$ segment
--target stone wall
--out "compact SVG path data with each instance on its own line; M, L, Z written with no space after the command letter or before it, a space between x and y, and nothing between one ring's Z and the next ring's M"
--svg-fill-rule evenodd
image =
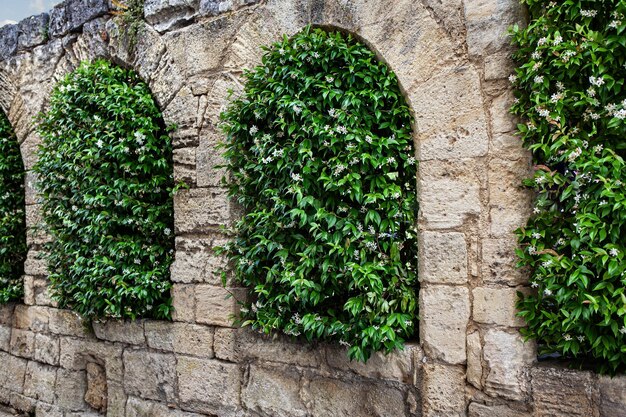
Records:
M178 124L174 139L175 176L192 186L175 197L176 260L172 267L174 322L97 323L87 329L74 313L57 309L47 295L45 266L37 257L47 237L30 229L24 303L0 308L0 416L16 410L43 416L244 416L248 417L419 416L619 416L626 410L625 378L612 379L537 363L533 344L523 342L517 330L524 324L515 316L515 292L526 290L527 276L516 268L514 229L524 224L529 212L531 196L519 186L530 169L530 158L514 135L515 121L507 112L513 96L506 80L512 69L506 27L525 20L524 10L513 0L145 0L145 21L135 44L130 42L120 20L111 16L108 0L68 0L50 12L0 29L0 103L16 130L26 168L27 222L31 227L40 221L32 169L40 140L34 131L33 117L45 108L52 85L82 61L102 57L136 70L149 85L168 123ZM221 136L216 126L229 89L241 90L240 73L260 62L261 46L298 31L308 24L340 28L361 37L396 72L416 119L415 141L419 159L420 241L420 341L389 357L377 355L365 365L347 362L344 350L332 346L303 344L282 338L272 339L232 327L229 317L238 310L232 299L227 299L216 270L226 262L210 250L225 240L219 229L238 215L219 183L222 173L212 167L221 160L215 147ZM242 293L231 281L228 290Z

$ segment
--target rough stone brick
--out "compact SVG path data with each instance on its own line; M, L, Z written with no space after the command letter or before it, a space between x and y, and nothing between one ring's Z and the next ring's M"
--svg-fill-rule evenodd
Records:
M484 336L483 358L485 362L485 392L491 395L514 400L524 400L528 394L529 386L526 370L536 359L536 353L533 345L524 343L520 334L516 332L512 334L499 329L488 329Z
M27 330L13 329L11 335L10 350L12 355L18 356L26 358L33 358L34 354L35 333Z
M525 411L514 410L504 405L485 405L472 402L469 406L469 417L530 417L531 415L529 412Z
M10 349L11 332L12 328L8 326L0 325L0 351L3 351L8 352Z
M127 417L202 417L202 415L194 413L185 412L181 410L169 408L164 404L156 402L143 400L135 397L129 397L126 404L125 412L122 408L121 413L113 415L123 415Z
M192 187L196 185L196 148L191 148L179 148L173 150L174 170L174 178L176 182L183 182Z
M222 185L222 178L228 178L228 174L226 168L218 168L216 167L226 165L226 161L222 155L222 151L215 148L221 139L222 141L222 135L211 128L202 131L199 138L200 145L196 153L197 159L197 185L200 187L212 187Z
M517 312L516 303L518 299L517 292L528 292L523 288L511 288L507 287L501 288L478 287L473 290L473 319L479 323L490 324L512 327L521 327L525 325L525 321L520 317L516 316Z
M344 381L313 376L304 381L301 395L311 414L317 416L334 417L355 416L362 417L374 415L396 416L401 417L406 415L404 400L404 393L396 388L391 386L362 381Z
M214 330L212 327L196 325L184 323L152 321L145 321L145 329L148 346L155 349L210 358L213 357L213 348Z
M49 31L49 35L53 37L57 37L80 30L83 25L89 21L105 14L109 11L109 0L68 0L58 5L50 12Z
M43 276L47 275L47 264L45 260L40 258L43 252L30 249L28 253L27 257L24 264L24 271L26 275L35 276Z
M306 410L299 396L300 375L292 368L288 367L276 368L278 367L266 368L253 365L249 371L249 377L242 391L242 403L247 409L275 417L304 417L308 415ZM268 393L274 393L269 396Z
M469 0L464 3L464 8L466 23L468 52L471 57L485 57L495 53L509 48L510 40L507 34L509 26L515 23L523 23L525 20L525 11L521 4L514 0Z
M468 382L478 389L482 389L482 375L483 371L482 366L482 348L479 332L473 332L467 335L467 369L466 374Z
M87 388L85 371L72 371L61 368L57 372L57 379L55 391L57 395L56 404L60 407L65 410L75 411L84 410L88 408L84 400L85 394Z
M196 282L199 283L206 283L218 286L222 285L221 276L221 270L228 268L228 260L226 256L217 254L214 249L216 246L220 246L226 244L227 240L223 238L216 238L211 236L201 237L193 236L195 237L176 237L176 251L178 255L172 265L171 270L171 277L173 282L188 283Z
M0 28L0 59L4 59L8 58L16 53L17 49L18 41L18 36L19 34L17 25L12 24L8 24Z
M194 18L197 14L200 0L146 0L144 4L144 16L147 21L154 26L156 30L162 32L189 21Z
M148 352L143 350L126 350L123 355L124 367L124 384L125 390L128 394L138 396L142 398L168 402L175 402L175 382L176 362L174 355Z
M174 321L189 322L195 322L195 285L174 284L171 291L172 299L172 304L174 308L172 316Z
M24 395L47 403L53 403L55 398L55 389L57 368L31 361L29 361L26 370L26 374L24 382Z
M509 285L518 285L528 283L528 271L515 267L518 259L515 250L518 246L517 241L514 237L504 239L482 239L482 277L484 282L489 283Z
M60 366L69 370L81 371L86 369L87 363L91 362L104 363L108 381L120 382L123 380L124 366L122 359L122 346L111 344L99 341L68 337L60 337Z
M432 283L455 284L465 284L468 278L467 267L467 248L464 233L445 233L424 231L421 235L420 244L420 256L421 254L419 277L421 281Z
M89 362L86 366L87 388L84 398L85 402L93 409L101 413L105 413L107 409L107 385L105 369L100 365L94 362Z
M452 417L458 417L465 416L465 373L462 367L436 364L426 363L423 368L422 394L423 402L423 417L430 417L441 416Z
M27 361L3 352L0 352L0 362L3 366L0 366L0 387L14 392L21 393L23 392L24 384L24 379L26 371Z
M321 352L310 344L291 340L289 338L277 335L273 337L255 332L248 328L229 329L225 328L216 328L214 340L214 350L217 358L235 362L240 362L252 359L258 359L262 361L287 363L305 367L319 368L321 362Z
M35 360L46 364L58 366L60 355L60 346L58 337L39 333L35 335L35 343L34 358Z
M54 309L50 311L49 324L49 328L50 332L55 334L72 336L83 337L87 335L86 324L80 315L72 311L68 310Z
M598 386L599 386L601 400L600 409L600 415L604 417L618 417L622 416L626 407L626 378L623 376L614 377L604 376L599 376Z
M466 362L466 330L470 314L469 290L464 287L429 286L420 289L420 303L422 307L420 325L420 339L423 344L427 357L436 358L451 364L461 364Z
M100 321L93 322L93 329L97 338L112 342L120 342L135 345L140 345L145 344L145 338L144 334L143 321L106 320L99 322Z
M230 327L234 325L234 319L238 316L240 307L239 303L246 300L247 289L239 288L228 288L206 285L197 285L195 290L196 298L196 308L195 313L196 321L200 323L226 327Z
M31 16L21 21L18 25L18 35L17 46L18 50L23 50L45 43L48 29L49 15L45 13L33 16Z
M200 189L180 190L174 197L174 208L175 228L177 234L197 232L204 233L217 229L222 225L226 225L230 224L231 212L231 205L226 190L219 188L204 188Z
M492 118L492 122L491 125L493 133L509 133L515 131L518 121L517 117L511 114L509 110L513 104L514 97L511 90L493 99L490 110Z
M227 411L232 411L239 408L240 389L242 374L239 365L208 359L202 359L183 356L179 356L176 367L179 384L179 395L181 407L186 410L211 414L221 414Z
M598 389L596 377L590 372L575 371L547 366L537 366L530 369L534 404L534 417L581 417L596 416L600 415L598 408Z
M16 328L36 331L40 332L43 331L47 331L49 321L50 311L47 307L33 306L26 306L20 305L16 307L14 315L14 324Z

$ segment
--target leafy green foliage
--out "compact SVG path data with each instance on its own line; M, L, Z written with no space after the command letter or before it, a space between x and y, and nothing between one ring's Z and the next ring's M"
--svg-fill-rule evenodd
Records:
M518 127L526 147L532 151L536 166L534 177L524 183L537 191L534 212L526 227L519 231L521 266L528 267L532 273L531 284L537 291L520 297L519 314L528 322L525 337L539 339L541 353L556 353L591 364L602 372L616 372L626 366L626 242L626 198L624 191L626 176L624 157L626 153L626 92L624 88L626 57L626 1L574 1L552 2L527 0L532 20L527 28L513 28L514 39L519 48L515 56L520 65L511 79L518 89L513 111L526 121Z
M47 246L47 258L52 292L62 308L70 308L89 318L135 318L139 316L169 318L171 312L169 268L173 258L173 169L171 142L164 127L161 115L146 85L134 72L116 67L105 61L84 63L73 73L68 75L54 88L48 112L41 116L38 131L43 140L35 170L40 178L38 184L43 201L42 210L47 230L53 238Z
M26 255L25 195L24 190L24 168L17 140L8 119L4 113L0 111L0 304L19 298L23 295L23 286L21 278L23 271L23 265Z
M309 340L331 340L349 346L349 357L364 361L375 351L400 348L404 340L415 334L417 301L416 188L416 164L411 132L412 119L393 72L362 44L340 33L308 28L291 39L285 38L267 51L260 66L246 74L245 92L222 115L227 138L225 154L230 172L230 193L247 212L236 225L236 238L224 249L234 262L236 278L251 290L251 299L243 309L243 323L267 333L278 330L293 336L303 335Z

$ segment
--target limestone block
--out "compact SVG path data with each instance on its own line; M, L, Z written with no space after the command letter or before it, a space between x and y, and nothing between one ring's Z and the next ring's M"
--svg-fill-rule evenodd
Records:
M41 333L35 334L35 343L34 360L50 365L58 366L60 355L60 346L58 337L48 335Z
M225 288L220 286L202 285L197 285L195 290L196 298L196 305L195 316L198 323L214 325L224 327L231 327L238 316L241 302L245 301L247 294L247 289L241 288Z
M27 330L13 329L11 333L10 351L12 355L27 358L34 358L34 353L35 333Z
M229 225L231 216L231 203L224 188L200 188L199 189L179 190L174 197L174 212L175 228L177 234L198 232L205 233L215 229L222 225Z
M179 385L179 395L181 407L186 410L211 414L222 414L226 411L233 411L240 408L239 402L242 371L238 365L210 359L202 359L178 355L176 369Z
M515 65L511 58L511 52L505 51L499 53L493 54L485 57L484 64L484 77L486 81L505 79L514 72Z
M248 328L229 329L225 328L216 328L215 332L214 347L216 358L234 362L241 362L256 359L263 361L293 364L300 366L318 368L321 362L321 352L310 344L293 340L279 335L269 336L255 332Z
M420 339L423 344L426 355L430 358L435 358L450 364L461 364L466 362L466 330L470 315L470 309L469 290L464 287L428 286L420 288L420 310L422 317L420 324Z
M200 0L200 16L216 16L220 14L238 9L243 6L255 4L260 2L260 0Z
M19 31L18 30L18 26L14 24L9 24L0 28L0 59L4 60L14 55L17 51Z
M143 321L108 320L104 321L93 321L93 329L97 338L112 342L120 342L135 345L140 345L145 344L145 338L144 334Z
M202 131L199 138L200 145L197 151L197 179L199 187L216 186L222 185L222 178L228 179L228 171L224 168L216 168L226 164L226 160L222 155L222 150L216 149L217 145L222 138L220 133L211 128Z
M529 389L529 383L526 370L536 359L536 353L533 345L524 343L520 334L514 330L510 333L496 329L488 329L484 336L483 356L486 366L485 373L486 377L485 386L485 391L488 395L497 396L513 400L523 400L527 397Z
M467 247L464 233L445 233L424 231L421 235L420 242L420 256L421 254L419 277L421 281L431 283L456 284L465 284L468 278L467 265Z
M482 389L482 376L483 372L482 365L482 347L479 333L476 331L467 335L467 381L478 389Z
M492 122L491 127L493 133L509 133L515 131L518 121L517 117L510 113L510 109L513 104L514 97L511 91L507 91L507 92L493 99L491 105L490 110Z
M56 404L64 410L78 411L88 408L84 400L85 394L87 388L85 371L72 371L60 368L58 371L55 391L57 395L57 399Z
M499 239L482 239L482 277L484 282L488 283L510 285L518 285L528 283L528 276L526 271L515 266L518 260L515 250L518 246L517 239L514 237Z
M510 160L517 160L524 157L526 160L530 160L530 152L522 147L522 143L521 138L513 133L494 133L492 136L491 146L492 152L500 157L500 158Z
M14 310L16 306L16 303L8 303L6 304L0 305L0 324L10 326L12 326L14 322L13 315L14 317Z
M154 26L157 31L162 32L189 21L194 18L197 14L200 0L146 0L144 4L144 16L147 21Z
M107 409L107 414L112 416L125 415L125 407L128 397L124 390L123 386L120 382L116 382L109 380L107 382L107 396L108 400ZM162 415L157 413L155 415ZM151 415L146 417L153 416Z
M465 373L462 367L458 366L452 366L429 363L425 363L423 370L423 378L422 389L423 407L422 411L424 417L446 416L447 417L458 417L465 416Z
M27 231L27 243L29 247L32 245L41 245L51 240L51 237L43 231L44 223L41 211L41 206L37 204L33 205L29 205L25 206Z
M490 406L472 402L469 406L469 417L530 417L531 415L529 412L514 410L504 405L490 405Z
M142 398L168 402L175 402L175 383L176 361L173 354L166 354L149 352L144 350L126 350L123 355L124 369L124 387L126 392L130 395L138 396Z
M507 35L508 26L517 23L523 24L526 19L524 7L518 2L514 0L469 0L464 2L467 33L467 40L468 50L470 57L485 57L492 54L506 49L509 45L510 41Z
M108 381L121 382L123 378L124 370L124 366L122 358L122 346L89 339L83 339L65 336L60 338L60 366L68 370L81 371L86 369L87 363L91 362L104 363Z
M172 304L174 308L172 316L174 321L185 322L195 322L195 285L174 284L171 291L172 299Z
M58 307L58 302L52 298L51 292L51 288L46 278L34 278L33 285L35 301L35 305L39 306Z
M509 207L519 200L526 200L529 205L532 195L530 191L522 187L522 181L532 175L530 160L526 158L521 158L515 161L497 158L492 158L489 162L489 168L488 179L490 204L494 206Z
M196 183L196 150L195 146L190 148L181 148L173 150L174 172L174 178L175 182L184 182L188 185L193 187Z
M24 378L26 370L27 362L26 360L19 358L3 352L0 352L0 362L3 366L0 366L0 387L14 392L21 393L23 392L24 384Z
M78 30L87 22L105 14L109 11L109 0L68 0L58 5L50 12L49 33L50 37L58 37Z
M577 371L547 366L537 366L530 369L532 384L532 388L535 411L533 417L583 417L600 415L598 408L598 389L596 377L590 372ZM622 415L624 410L620 409Z
M299 396L300 375L291 367L281 367L263 368L252 364L249 371L249 377L242 390L242 403L248 409L259 413L276 417L303 417L307 416L307 412Z
M49 18L48 14L44 13L35 16L31 16L21 21L18 25L18 42L17 46L18 50L24 50L44 43L47 41L46 34Z
M194 413L185 412L181 410L167 407L166 405L158 402L147 401L134 397L129 397L127 402L121 402L122 408L115 416L138 417L202 417L202 415Z
M102 413L106 412L107 406L107 385L105 369L100 365L94 362L88 362L86 365L87 389L84 398L85 402L93 409Z
M600 415L604 417L620 417L626 409L626 379L623 375L617 377L599 376L599 387L601 400L600 407Z
M221 271L228 269L228 258L224 255L218 255L215 250L215 246L223 246L229 241L225 238L210 236L176 237L176 251L177 255L171 267L171 278L173 282L186 283L206 283L218 286L222 285L221 276ZM233 282L229 278L228 283Z
M10 407L23 412L26 413L34 414L37 404L37 400L28 396L16 393L11 393L9 403Z
M517 295L517 291L525 292L523 288L497 287L499 288L481 287L473 289L473 319L479 323L488 324L493 324L510 327L521 327L525 325L525 321L521 317L517 317L516 303L518 299Z
M531 213L531 205L529 200L523 198L518 200L510 206L491 206L489 209L489 217L490 233L493 237L510 238L514 236L514 231L525 225Z
M62 409L56 406L51 405L39 402L36 406L35 413L36 417L65 417Z
M155 349L209 358L213 358L213 348L214 330L212 327L196 325L184 323L175 323L156 321L145 321L145 329L148 346Z
M11 327L3 325L0 325L0 351L9 352L10 350L11 331Z
M32 249L28 251L28 254L24 264L24 271L26 275L42 277L47 275L47 264L45 260L41 258L41 257L44 252Z
M389 380L396 381L407 384L412 384L415 378L414 371L415 367L421 366L421 361L423 357L423 352L420 346L416 344L406 344L404 350L397 350L389 354L385 354L381 352L374 353L366 363L355 361L351 361L348 357L346 349L335 346L327 346L325 350L327 363L332 367L344 371L350 371L359 375L369 378L381 380Z
M57 368L31 361L27 365L24 383L24 395L47 403L53 403L55 398L55 389Z
M435 75L427 82L416 88L412 102L429 103L415 108L416 123L420 132L420 160L442 159L446 160L477 157L487 154L489 142L487 119L483 106L480 85L480 78L478 73L472 66L467 66L444 71Z
M312 415L330 417L342 417L346 416L363 417L375 415L394 416L401 417L406 415L404 399L405 394L397 388L390 385L385 385L362 381L344 381L316 376L311 376L303 382L301 397Z
M50 310L49 327L50 332L55 334L72 336L83 337L87 335L86 324L80 315L72 311L68 310L52 309L54 310Z
M186 81L180 67L179 61L170 55L164 42L160 40L159 45L162 45L163 51L159 61L154 61L159 63L155 70L150 74L149 85L151 91L160 108L164 108L173 98L176 92L184 85Z
M18 305L15 309L14 316L14 326L19 329L26 329L36 331L47 331L50 314L50 309L45 307L35 306L30 307L22 305Z

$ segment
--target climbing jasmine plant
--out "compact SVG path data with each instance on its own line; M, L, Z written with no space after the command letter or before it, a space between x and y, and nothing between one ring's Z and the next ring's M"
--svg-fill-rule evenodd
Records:
M133 319L139 316L169 318L171 312L169 270L173 257L173 167L171 141L166 132L161 115L147 85L132 71L117 67L104 60L84 64L57 84L51 95L49 110L39 118L38 132L43 140L35 170L39 177L38 187L42 198L42 211L46 229L53 239L47 244L47 257L52 294L62 308L72 309L90 319L111 317Z
M0 305L19 298L23 295L23 285L21 279L26 252L25 200L24 187L24 168L17 140L12 128L4 112L0 111Z
M625 1L544 1L526 0L532 19L526 28L515 27L512 32L518 51L515 55L519 65L511 80L517 89L513 112L524 120L518 127L525 146L533 152L536 173L524 183L536 191L533 213L526 226L519 231L521 266L530 269L532 293L520 296L519 314L529 324L522 334L539 341L540 353L555 353L595 367L602 372L615 372L626 368L626 242L626 197L623 190L626 179L626 91L623 86L626 73Z
M230 173L228 185L232 197L243 207L245 214L236 224L234 240L223 249L233 261L236 279L251 290L242 310L242 323L266 333L278 331L312 340L334 341L349 347L348 355L363 362L375 351L390 352L416 333L417 318L416 165L412 136L412 119L393 72L366 47L349 35L307 28L292 38L286 38L267 49L260 66L244 75L246 82L243 94L234 100L222 116L226 140L224 147Z

